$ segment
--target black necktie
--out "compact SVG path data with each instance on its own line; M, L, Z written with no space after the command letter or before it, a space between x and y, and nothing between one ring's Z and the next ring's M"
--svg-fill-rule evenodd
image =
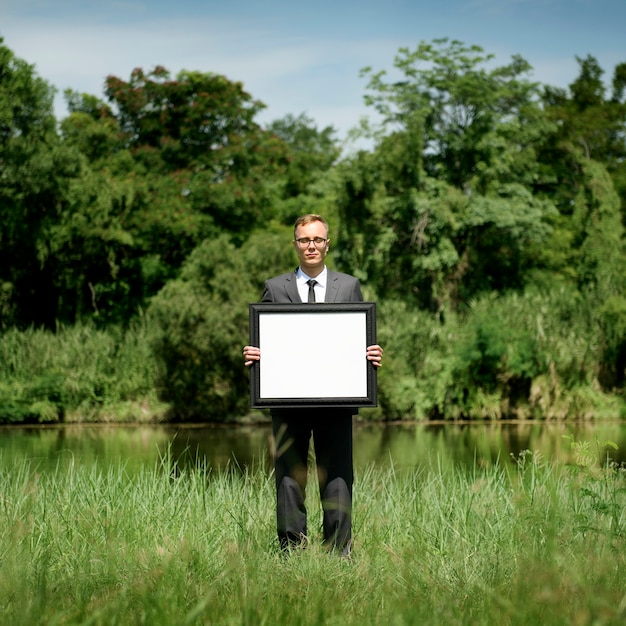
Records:
M309 286L308 297L308 303L315 303L316 301L314 287L317 283L317 281L313 279L311 279L306 282Z

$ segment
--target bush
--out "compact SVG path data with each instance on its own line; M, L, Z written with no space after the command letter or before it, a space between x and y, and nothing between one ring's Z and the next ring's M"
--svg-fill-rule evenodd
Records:
M0 335L0 422L47 422L121 419L134 421L145 418L146 403L150 404L149 417L154 419L157 408L153 359L149 350L149 328L144 319L139 319L127 329L115 327L100 331L91 325L79 325L71 327L59 327L56 332L32 328L25 331L9 330Z
M378 303L377 310L378 341L385 350L384 363L378 374L379 408L372 415L387 420L420 420L441 416L452 376L451 345L450 339L455 333L455 318L451 317L449 322L443 325L439 317L425 311L411 308L401 301L391 300Z
M606 349L601 323L592 323L594 311L591 300L584 297L576 290L564 288L549 292L529 290L523 293L489 294L475 300L465 313L447 313L444 321L437 315L414 309L399 301L384 301L378 307L378 340L385 349L384 365L378 374L379 408L371 416L385 419L572 418L622 417L625 410L623 400L604 391L599 381ZM602 310L605 321L608 317L608 303Z

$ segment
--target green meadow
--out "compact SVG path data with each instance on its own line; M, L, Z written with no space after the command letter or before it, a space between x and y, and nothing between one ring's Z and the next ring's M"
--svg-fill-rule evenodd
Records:
M250 625L511 624L623 624L626 617L626 475L624 468L596 461L603 451L588 443L572 441L573 463L555 463L529 451L495 464L458 467L438 453L419 471L370 466L358 472L355 485L355 548L351 561L323 550L317 528L321 515L313 473L307 495L312 530L308 549L285 556L278 552L274 532L273 476L260 464L247 470L234 466L217 473L202 466L182 468L170 457L159 459L155 466L131 471L122 463L87 467L68 463L42 472L36 461L24 460L10 466L0 456L0 623L13 625L169 625L198 624Z

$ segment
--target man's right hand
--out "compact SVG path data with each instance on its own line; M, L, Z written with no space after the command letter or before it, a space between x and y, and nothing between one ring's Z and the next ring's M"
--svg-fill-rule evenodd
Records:
M244 361L244 365L247 367L251 366L253 363L260 360L260 348L253 346L244 346L243 351Z

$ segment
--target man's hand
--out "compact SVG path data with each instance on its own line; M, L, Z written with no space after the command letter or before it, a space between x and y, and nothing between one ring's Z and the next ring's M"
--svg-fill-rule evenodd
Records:
M250 346L245 346L243 349L244 365L247 367L251 366L253 363L260 360L260 350L258 347Z
M367 347L366 355L367 359L376 367L382 367L383 349L378 345L373 345ZM244 365L248 367L252 365L255 362L260 360L260 350L258 347L250 346L243 347Z
M372 345L367 347L366 355L368 360L376 367L381 367L382 365L383 349L378 345Z

